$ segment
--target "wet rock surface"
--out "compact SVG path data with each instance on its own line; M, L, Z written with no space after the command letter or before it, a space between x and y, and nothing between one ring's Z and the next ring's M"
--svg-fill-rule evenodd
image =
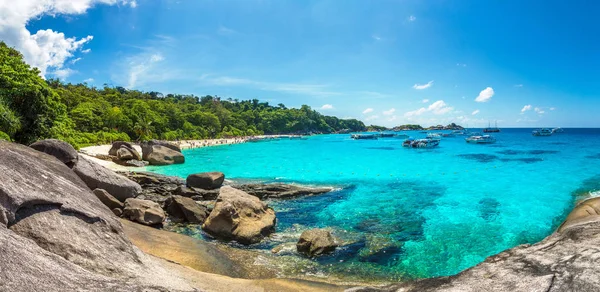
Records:
M300 186L296 185L275 183L276 184L254 184L232 185L236 188L248 193L261 199L289 199L303 196L307 196L323 194L332 191L334 188L317 188Z

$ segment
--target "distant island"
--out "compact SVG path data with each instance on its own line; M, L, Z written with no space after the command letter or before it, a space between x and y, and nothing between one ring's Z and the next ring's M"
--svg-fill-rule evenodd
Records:
M402 131L425 130L464 130L464 127L461 126L454 123L452 123L445 126L439 125L432 126L425 128L420 125L413 124L409 124L396 126L392 128L383 127L381 126L371 125L367 127L367 131L371 132L392 131Z

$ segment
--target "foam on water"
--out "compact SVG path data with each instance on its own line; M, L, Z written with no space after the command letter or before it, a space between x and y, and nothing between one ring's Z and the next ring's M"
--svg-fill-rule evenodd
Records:
M600 150L596 147L600 141L600 129L568 129L566 133L549 137L533 137L528 129L508 129L495 135L499 142L491 145L465 144L464 137L444 138L437 149L406 149L401 147L402 139L351 140L348 135L329 135L313 136L306 140L284 140L185 150L186 164L163 167L148 167L151 171L184 177L191 173L216 170L224 172L229 179L252 179L335 186L339 189L324 195L268 203L277 211L278 222L276 235L253 248L266 250L284 242L294 242L302 231L314 227L330 227L337 236L345 240L347 244L331 255L307 263L303 260L295 261L300 267L286 269L288 275L299 273L344 275L351 277L394 279L418 278L455 274L482 261L488 256L523 243L537 242L552 232L573 206L575 199L588 196L590 191L600 190ZM202 231L185 232L200 238ZM410 132L417 138L426 134Z

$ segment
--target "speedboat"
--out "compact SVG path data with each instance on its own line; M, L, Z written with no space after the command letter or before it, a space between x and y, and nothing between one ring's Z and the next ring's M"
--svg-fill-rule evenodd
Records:
M454 136L460 136L465 135L466 132L462 130L455 130L450 133L451 134Z
M477 135L475 136L471 136L465 139L467 143L482 144L489 144L494 143L497 141L496 140L493 136L489 135Z
M442 139L442 135L441 135L437 133L428 133L426 137L427 139L439 141Z
M558 133L563 133L564 131L565 130L559 127L557 128L552 129L552 132L553 134Z
M551 136L553 133L553 131L549 129L545 128L541 128L543 129L535 130L532 133L533 136Z
M377 138L378 137L374 134L352 134L351 137L352 139L357 140L376 140Z
M409 138L404 141L402 145L403 147L412 148L432 148L438 146L440 142L439 140L425 139L411 139Z

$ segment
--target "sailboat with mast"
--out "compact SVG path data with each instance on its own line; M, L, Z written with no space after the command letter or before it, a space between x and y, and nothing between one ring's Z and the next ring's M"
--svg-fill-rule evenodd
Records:
M488 127L484 129L483 130L484 133L495 133L500 132L500 130L497 126L497 120L495 123L495 127L492 128L490 124L491 123L488 123Z

